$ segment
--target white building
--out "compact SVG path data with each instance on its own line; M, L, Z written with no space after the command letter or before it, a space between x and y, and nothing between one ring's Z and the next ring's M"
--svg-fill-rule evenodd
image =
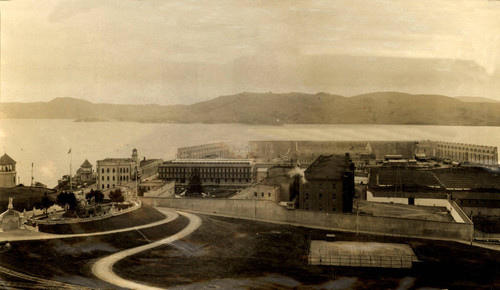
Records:
M133 149L132 158L109 158L102 160L97 160L97 189L104 190L124 185L136 179L137 173L139 166L139 160L137 152L137 149Z

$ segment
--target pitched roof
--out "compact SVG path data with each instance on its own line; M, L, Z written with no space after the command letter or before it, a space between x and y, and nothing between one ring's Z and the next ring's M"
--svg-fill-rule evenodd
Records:
M321 155L306 169L305 174L306 179L341 179L343 175L344 171L348 169L348 157L343 156L333 155L327 156Z
M89 168L92 167L92 164L86 159L81 166L81 167L85 168Z
M14 165L16 164L16 160L15 162L11 157L6 154L5 154L1 157L0 158L0 165Z

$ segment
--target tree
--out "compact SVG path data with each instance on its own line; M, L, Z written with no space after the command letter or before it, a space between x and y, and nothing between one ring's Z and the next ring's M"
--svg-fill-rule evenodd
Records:
M190 195L199 195L201 194L203 190L201 181L198 170L196 168L192 173L190 178L187 190L187 194Z
M75 209L77 205L77 200L75 195L71 192L61 192L57 197L57 204L61 206L62 207L66 206L67 203L70 209Z
M123 202L125 200L124 196L121 190L121 189L117 188L119 189L114 190L109 193L109 197L112 202L118 202L116 203Z
M90 192L86 194L86 199L90 202L91 199L94 198L95 203L98 204L102 203L104 198L104 194L99 190L94 190L92 188Z
M54 201L51 200L48 195L46 191L44 194L44 195L41 200L41 205L42 207L45 211L46 214L47 210L47 209L53 205L54 205Z

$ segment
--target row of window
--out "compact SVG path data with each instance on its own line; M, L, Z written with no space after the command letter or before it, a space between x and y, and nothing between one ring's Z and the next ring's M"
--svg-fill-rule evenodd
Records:
M322 205L320 205L318 209L319 211L323 211ZM304 209L307 210L309 210L309 206L307 204ZM336 207L332 207L332 211L335 211L336 209Z
M161 172L190 172L197 171L201 173L208 172L227 172L231 173L235 172L246 173L250 172L250 168L240 167L242 168L232 167L229 168L225 167L215 167L217 168L209 167L159 167L158 171Z
M489 151L491 150L473 148L461 147L457 146L443 145L438 145L439 148L441 148L453 150L461 150L474 152L491 153L494 153L493 150Z
M230 182L232 183L236 182L241 183L243 182L248 183L250 182L250 179L241 179L227 178L223 179L213 178L208 178L204 179L201 179L202 182L206 182L219 183L222 181L223 181L226 183ZM175 182L185 183L187 179L183 178L166 178L163 180L168 181L177 181Z
M306 200L310 199L309 198L309 193L306 192L304 197L305 197ZM323 193L319 193L318 196L319 199L322 199L323 197ZM336 194L334 193L332 193L332 199L335 200L336 198Z
M2 165L4 166L0 166L0 172L12 172L13 170L13 166L11 165Z
M258 195L258 193L256 192L254 192L254 196L257 197ZM261 197L264 197L264 192L261 192ZM271 193L269 191L268 193L268 197L271 197Z
M129 173L129 168L119 168L119 173ZM101 173L105 174L105 169L103 168L101 168ZM110 173L110 168L107 168L106 171L106 173ZM112 168L112 173L115 173L115 168Z
M118 180L121 181L129 181L129 176L119 176ZM102 177L102 181L105 181L105 176L100 176ZM107 176L107 181L110 181L110 176ZM115 176L112 176L112 181L115 181Z
M326 183L324 188L327 188L328 186L328 184L331 184L332 188L335 189L336 189L336 185L335 183ZM317 183L318 187L321 188L323 187L323 184L321 183ZM309 188L309 183L305 183L305 188Z
M179 150L179 153L182 154L189 154L199 152L212 152L214 153L225 152L229 153L229 151L227 148L219 147L210 147L206 148L199 148L187 149L183 149Z
M247 178L252 176L249 174L238 173L234 174L218 174L214 173L212 174L202 174L201 173L200 178ZM170 174L160 173L160 178L185 178L188 176L187 174L171 173Z

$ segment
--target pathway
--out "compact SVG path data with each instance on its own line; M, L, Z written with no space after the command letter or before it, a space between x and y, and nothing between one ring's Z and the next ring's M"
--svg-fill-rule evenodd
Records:
M117 262L129 256L163 245L174 242L187 236L193 232L201 226L201 219L197 216L193 214L183 212L179 212L181 215L186 216L189 220L189 224L182 230L176 234L158 241L145 245L115 253L99 260L93 265L92 270L93 274L102 280L121 287L133 289L163 289L157 287L149 286L132 281L121 278L113 272L113 265Z

